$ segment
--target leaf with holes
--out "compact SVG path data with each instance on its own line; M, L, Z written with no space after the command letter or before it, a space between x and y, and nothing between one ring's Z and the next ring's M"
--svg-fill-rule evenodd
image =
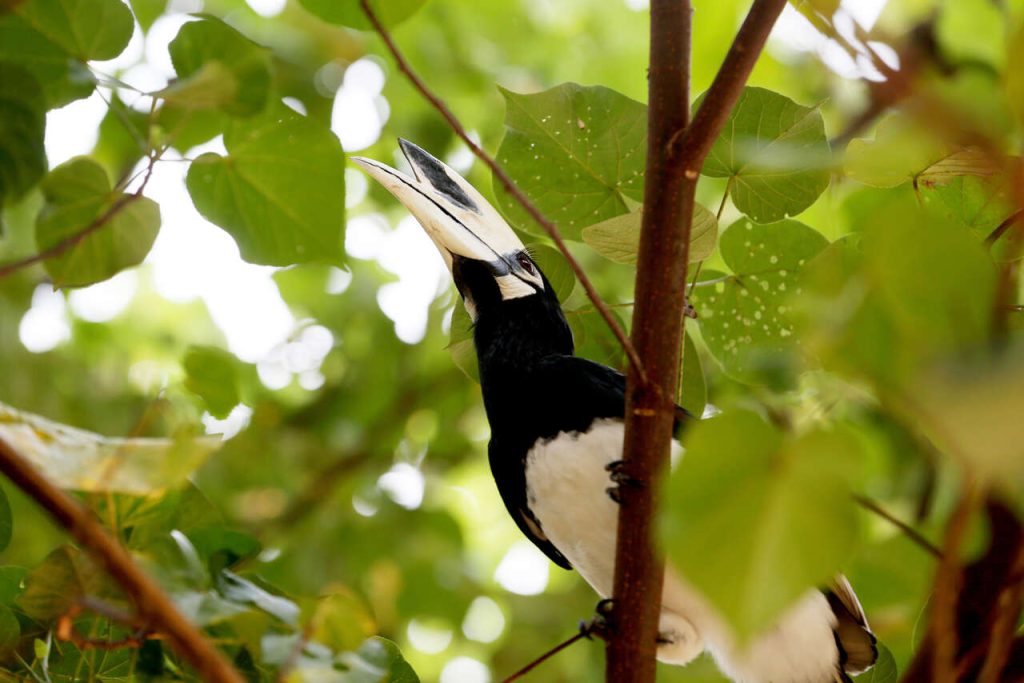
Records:
M850 496L862 456L857 435L850 431L814 431L798 437L770 425L751 412L735 412L695 424L685 441L686 456L667 481L661 523L663 546L674 565L687 580L717 607L742 641L764 630L788 607L806 593L826 584L856 549L859 536L859 513Z
M583 241L603 256L615 262L633 265L637 263L642 219L642 208L630 213L615 217L583 229L582 234ZM699 204L695 204L691 230L689 261L692 263L704 260L713 252L717 237L718 222L715 214Z
M799 105L783 95L762 88L746 87L702 167L703 175L730 179L732 200L738 209L758 222L772 222L800 213L814 202L829 184L831 159L822 117L818 109ZM694 105L695 109L700 105L700 98Z
M104 169L91 159L79 157L57 167L44 179L42 186L46 202L36 221L36 239L39 250L43 251L89 230L87 235L61 253L45 260L44 265L57 287L79 287L106 280L125 268L139 265L149 252L160 228L160 207L150 199L113 191ZM121 208L111 212L116 204ZM96 223L105 217L102 224Z
M186 109L217 109L236 116L248 116L256 114L265 107L270 84L270 54L268 50L252 41L220 20L211 17L184 24L169 45L170 56L179 80L160 93L164 99Z
M496 156L513 180L542 213L556 224L566 238L579 240L581 228L629 212L643 197L643 179L646 137L646 106L605 87L585 87L571 82L539 93L525 95L502 90L506 103L506 134ZM493 186L498 207L514 226L535 234L543 234L542 230L496 179Z
M369 31L373 26L362 10L359 0L300 0L300 4L308 11L327 22ZM371 0L370 4L375 14L384 26L390 28L411 17L427 0Z
M725 230L720 239L720 253L733 274L722 274L705 271L691 298L691 304L696 308L703 337L710 351L730 375L743 381L758 381L760 363L770 356L790 350L794 342L793 327L787 314L789 297L799 291L797 277L801 267L829 244L822 235L804 224L791 220L761 225L742 218Z
M228 156L211 153L202 154L190 166L185 183L199 213L232 235L238 245L243 258L251 263L282 266L313 261L341 262L345 211L344 195L344 156L337 138L329 130L281 105L271 112L231 123L223 136Z

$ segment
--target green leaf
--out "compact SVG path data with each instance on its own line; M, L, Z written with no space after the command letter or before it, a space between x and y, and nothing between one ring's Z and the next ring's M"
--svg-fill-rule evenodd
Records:
M878 657L873 667L868 671L854 678L857 683L895 683L898 679L898 669L894 658L890 650L881 643L876 643L878 653Z
M719 249L723 259L732 271L731 276L705 270L702 283L698 283L690 302L696 308L701 331L708 348L727 373L738 379L757 381L761 362L791 349L796 340L788 313L790 296L800 293L798 274L805 263L821 251L829 243L820 233L797 221L787 220L761 226L747 219L741 219L722 232Z
M37 79L44 94L48 108L57 108L77 99L88 97L94 89L95 79L85 64L70 57L66 51L37 30L14 12L6 15L0 14L0 61L16 64L26 69Z
M186 109L219 109L236 116L250 116L258 113L265 107L270 86L270 55L267 49L250 40L233 28L213 17L205 17L199 21L184 24L169 45L170 56L179 80L160 93L166 100Z
M524 95L501 89L506 101L506 134L496 155L507 172L531 201L556 224L566 238L579 240L581 228L628 212L643 196L643 179L646 136L646 106L605 87L585 87L571 82L539 93ZM516 201L494 181L495 197L499 208L512 225L535 234L544 234Z
M894 187L914 179L955 151L937 140L908 116L901 114L893 114L883 119L878 125L873 139L853 139L847 147L845 162L846 171L851 178L868 185L885 188Z
M0 567L0 605L5 605L9 606L15 604L16 597L21 594L23 587L23 582L27 574L27 569L20 566L4 565Z
M945 57L955 63L972 62L986 63L996 70L1001 71L1006 60L1007 33L1005 11L998 6L985 0L959 0L955 2L942 4L935 25L935 36Z
M642 219L642 208L630 213L615 217L584 228L582 232L583 241L603 256L615 262L633 265L637 263ZM713 252L717 238L718 222L716 216L702 205L695 204L691 230L689 262L692 263L704 260Z
M0 653L6 653L17 645L21 632L20 624L17 618L11 610L7 606L0 605Z
M448 347L454 362L459 369L475 382L479 383L479 371L472 329L473 323L461 300L458 300L455 304L452 317L450 333L450 341Z
M1013 31L1008 43L1007 62L1004 81L1006 99L1017 118L1018 124L1024 123L1024 22L1021 22Z
M300 0L300 4L308 11L327 22L364 30L373 29L372 25L361 9L359 0ZM390 28L407 19L425 4L426 0L371 0L370 4L375 14L384 26Z
M700 358L695 345L689 333L685 333L683 345L683 361L681 365L682 374L678 384L678 390L677 403L698 418L702 416L707 402L707 388Z
M625 367L624 353L620 343L603 318L588 302L577 309L568 309L564 311L572 332L577 355L584 357L621 370ZM629 329L615 309L610 312L623 330Z
M804 107L777 93L762 88L746 87L716 141L701 171L705 176L730 178L731 197L737 208L754 220L763 223L776 221L799 213L811 205L826 188L830 180L830 151L821 114L817 108ZM702 98L694 105L696 111Z
M920 196L926 206L934 209L957 225L967 229L979 237L985 237L1015 210L1008 183L993 171L962 166L956 175L935 176L933 172L937 167L949 170L949 161L954 157L950 157L924 172L919 179Z
M817 431L798 437L777 430L752 413L738 412L697 423L686 440L686 456L670 478L664 498L666 504L661 523L663 542L669 557L681 574L717 607L742 640L765 630L784 610L807 591L825 585L855 549L859 537L858 513L849 495L860 455L857 438L850 433Z
M262 548L261 543L255 538L245 533L217 525L200 528L190 531L186 534L199 555L205 559L213 574L227 567L231 567L258 554Z
M288 625L297 626L300 612L299 608L293 601L278 595L273 594L255 583L234 573L223 569L218 576L218 591L231 602L254 606Z
M342 662L349 667L349 671L340 679L344 683L419 683L419 678L393 642L380 637L373 637L366 640L355 652L345 653L341 656Z
M185 387L203 399L209 412L216 418L223 419L240 401L238 373L238 360L229 352L220 348L208 346L191 346L183 359L183 366L186 372Z
M19 66L0 62L0 206L23 196L46 173L47 165L45 149L43 144L46 118L46 102L39 83L31 73Z
M16 6L15 13L36 31L45 36L68 55L82 62L111 59L119 55L127 45L132 35L134 21L131 12L121 0L29 0Z
M548 280L559 301L563 301L571 294L576 282L575 276L567 260L559 250L553 247L537 243L526 244L527 251Z
M124 193L114 193L104 169L91 159L79 156L52 170L41 185L47 202L36 221L36 239L38 248L42 251L92 228L104 215L108 216L102 225L62 253L46 260L44 264L56 287L72 287L83 286L106 280L121 270L141 263L150 250L160 227L160 210L156 203L145 197L132 198ZM121 208L114 213L106 214L118 201Z
M17 605L30 617L44 621L58 617L85 596L99 596L104 584L103 573L83 552L74 547L65 545L54 550L37 566L29 571L25 579L25 590L16 600Z
M223 157L213 153L203 154L190 165L186 181L188 190L200 214L230 233L238 244L242 257L252 263L281 266L318 260L341 261L345 212L344 195L344 156L337 138L329 130L283 106L263 115L231 123L223 137L229 156Z
M354 592L343 587L332 587L333 593L317 600L309 625L312 629L312 639L324 644L337 651L351 650L356 648L377 631L377 625L365 601Z
M0 402L0 437L10 444L55 484L63 488L94 492L119 492L145 495L179 486L222 443L218 437L142 438L111 438L51 421L37 415L19 411Z
M9 501L2 487L0 487L0 553L10 544L13 528L13 517Z

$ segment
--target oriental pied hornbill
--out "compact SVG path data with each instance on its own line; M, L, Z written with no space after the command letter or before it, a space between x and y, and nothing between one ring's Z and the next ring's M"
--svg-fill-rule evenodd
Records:
M413 171L411 176L367 158L352 159L386 188L416 217L441 253L472 320L484 403L491 429L489 461L501 497L520 530L561 568L575 568L602 598L612 594L617 518L616 504L608 494L609 466L622 458L625 378L611 368L574 356L573 336L550 285L514 232L483 196L456 172L414 144L401 140L400 146ZM741 647L713 607L670 566L666 572L659 629L658 659L682 665L708 649L726 675L744 683L833 683L870 668L876 657L875 641L856 596L846 579L840 576L828 590L808 592L769 629Z

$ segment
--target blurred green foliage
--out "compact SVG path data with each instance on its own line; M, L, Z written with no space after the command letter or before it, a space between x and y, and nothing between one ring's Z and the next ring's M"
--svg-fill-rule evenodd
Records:
M578 577L553 567L522 540L497 497L486 463L487 427L479 397L469 319L450 287L432 299L421 340L406 343L385 311L398 268L345 239L376 220L387 237L406 213L345 163L349 151L394 164L399 135L460 166L521 232L562 300L581 355L622 368L624 356L556 250L456 139L449 127L399 72L353 1L206 2L26 0L0 12L0 264L26 258L75 234L149 181L149 170L187 164L187 195L212 236L222 228L250 263L277 266L272 281L295 322L290 335L262 360L236 353L213 306L164 294L148 254L157 235L178 231L176 207L141 197L55 257L0 278L0 436L17 441L47 473L95 511L251 681L451 681L475 661L498 680L572 634L596 600ZM902 101L850 131L877 92L865 80L838 75L791 34L776 34L703 169L691 251L697 321L688 322L680 402L695 413L718 414L685 437L689 452L667 483L663 530L668 553L744 635L763 627L796 596L841 570L849 576L885 649L868 681L894 681L919 641L934 568L931 557L886 521L857 508L849 494L860 492L937 540L965 477L979 477L1020 512L1024 483L1024 349L1019 266L1024 239L1012 218L1021 205L1018 169L1024 107L1024 4L975 0L889 0L871 39L900 50L926 34L928 51ZM405 0L373 3L420 74L571 241L571 248L624 326L630 319L643 186L648 17L638 2ZM195 680L160 639L108 651L87 645L136 635L112 615L131 610L125 596L24 494L7 484L0 491L0 666L3 680ZM331 125L335 96L357 63L379 69L384 80L368 100L384 130L362 150L343 150ZM694 0L692 93L706 91L749 2ZM127 271L138 279L123 311L96 323L74 306L74 290ZM600 680L603 648L581 643L543 665L537 681ZM92 152L59 165L46 162L46 139L96 136ZM24 332L48 305L68 329L46 348L35 348ZM133 15L139 60L172 66L176 77L158 85L134 63L99 63L131 50ZM99 92L102 119L45 118L45 113ZM721 681L707 657L684 668L660 668L663 681ZM862 66L873 58L860 40L820 49ZM837 1L793 3L827 32ZM200 432L226 418L232 432L215 453ZM987 537L979 519L964 552L976 553ZM70 621L75 638L57 637L60 620Z

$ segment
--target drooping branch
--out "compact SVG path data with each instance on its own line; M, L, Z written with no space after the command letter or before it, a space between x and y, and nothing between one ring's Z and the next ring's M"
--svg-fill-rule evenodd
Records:
M937 559L942 560L942 551L918 531L905 522L895 517L873 500L863 495L855 495L854 499L860 506L885 520L897 528L906 536L924 550Z
M72 536L120 586L132 600L138 613L139 623L163 634L180 656L194 668L203 680L215 683L244 683L244 679L227 661L223 655L185 618L168 596L152 579L140 570L124 547L104 529L87 509L49 481L7 442L0 437L0 470L10 481L34 500Z
M691 4L684 0L657 0L651 3L651 30L648 107L648 145L645 176L645 207L640 241L632 338L651 380L643 383L632 367L628 378L624 454L626 476L639 484L621 489L615 572L613 628L607 651L606 681L636 683L654 681L654 660L664 562L654 543L655 490L668 464L683 326L689 242L696 185L703 162L736 103L775 22L787 0L755 0L699 110L688 125Z
M479 160L488 167L504 188L548 235L567 260L574 274L584 288L588 297L620 343L631 363L646 382L646 372L634 346L594 287L578 262L569 250L556 225L551 221L532 203L498 163L473 140L447 105L424 83L405 58L369 4L368 0L360 0L361 8L393 57L399 69L416 89L446 121L454 132Z

